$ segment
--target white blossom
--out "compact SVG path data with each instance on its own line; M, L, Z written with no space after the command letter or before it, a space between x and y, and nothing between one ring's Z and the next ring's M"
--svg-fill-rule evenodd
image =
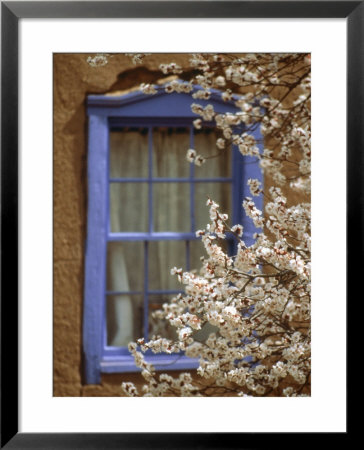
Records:
M108 55L103 54L99 54L92 57L90 55L87 59L88 64L92 67L101 67L106 65L107 63L108 65Z
M140 89L143 93L148 94L153 94L157 93L157 92L156 88L152 85L147 83L143 83L140 85Z

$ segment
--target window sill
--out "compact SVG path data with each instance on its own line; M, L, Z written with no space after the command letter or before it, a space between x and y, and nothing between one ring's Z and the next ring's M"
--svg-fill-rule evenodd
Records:
M146 362L152 363L157 371L186 370L196 369L199 366L198 359L187 357L183 355L168 355L156 354L158 355L146 356L145 357ZM139 372L142 370L135 366L133 357L129 356L111 356L109 357L105 357L101 360L100 367L102 373L116 373Z

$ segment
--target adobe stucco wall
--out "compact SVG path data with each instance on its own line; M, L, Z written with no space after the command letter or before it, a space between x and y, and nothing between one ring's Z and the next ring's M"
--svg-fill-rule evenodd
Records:
M54 396L76 396L121 395L120 385L122 380L142 381L139 374L113 375L103 375L101 386L84 386L82 378L82 313L84 273L84 245L86 233L87 185L86 173L87 167L87 125L85 101L87 95L127 89L144 82L153 81L164 76L157 70L160 63L172 60L182 65L186 63L186 55L174 55L173 59L167 55L151 55L146 66L134 66L128 57L121 55L114 55L106 66L93 68L86 61L88 54L54 54L54 61L54 182L54 324Z

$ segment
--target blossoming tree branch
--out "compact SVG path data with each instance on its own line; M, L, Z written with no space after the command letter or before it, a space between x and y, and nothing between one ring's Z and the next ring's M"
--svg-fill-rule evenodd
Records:
M185 272L180 268L173 268L171 272L184 287L184 294L179 294L154 315L178 329L176 342L156 335L148 343L141 339L128 345L146 382L140 393L132 383L122 383L123 392L131 396L310 396L311 354L310 309L311 300L310 287L311 252L310 247L310 137L310 54L192 54L190 58L188 72L173 62L160 65L160 70L167 75L177 75L165 87L166 92L191 92L191 108L199 117L193 122L196 129L203 127L204 121L213 121L220 135L216 143L216 157L223 158L234 144L242 154L257 157L264 176L264 190L257 179L248 179L251 196L241 199L241 207L261 232L254 234L254 244L249 246L244 241L244 227L240 224L228 224L228 216L211 197L207 202L211 220L205 229L195 231L201 237L206 253L199 272ZM155 371L154 367L145 360L143 354L149 349L156 353L181 353L199 360L197 375L182 373L175 377ZM216 114L212 105L203 106L198 103L199 99L209 100L212 89L220 89L223 101L236 99L237 113ZM187 149L187 160L198 165L210 163L198 149ZM222 245L228 231L237 241L237 253L232 256L225 252ZM208 323L215 327L215 331L203 342L194 341L194 334ZM263 139L261 152L252 133L258 126ZM152 84L141 84L141 91L151 95L157 91ZM258 209L253 200L259 196L264 196L264 212ZM144 61L149 55L135 54L130 56L136 64ZM244 125L244 133L236 133L237 125ZM198 85L203 89L193 90L194 85ZM193 76L186 78L186 71Z

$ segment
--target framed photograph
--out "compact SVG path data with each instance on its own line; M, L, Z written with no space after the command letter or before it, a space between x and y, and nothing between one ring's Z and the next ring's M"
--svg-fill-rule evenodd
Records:
M242 448L260 446L264 439L272 443L283 433L306 440L310 433L336 433L338 438L348 438L347 385L347 302L360 270L353 253L362 237L363 53L363 2L171 1L53 2L1 2L2 111L1 126L1 380L1 448L209 448ZM312 236L312 305L311 300L311 232Z

